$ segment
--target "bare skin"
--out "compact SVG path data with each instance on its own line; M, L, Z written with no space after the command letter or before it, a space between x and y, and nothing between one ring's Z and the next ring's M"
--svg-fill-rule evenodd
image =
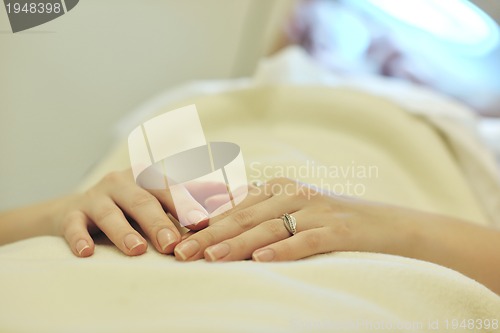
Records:
M210 226L194 234L175 247L176 258L184 261L204 258L209 261L232 261L252 258L260 262L297 260L316 254L338 251L356 251L392 254L436 263L456 270L480 282L500 295L500 230L480 226L454 218L383 204L368 202L353 198L335 196L320 192L303 184L287 179L274 179L261 188L253 188L245 202L234 209L210 221ZM293 214L297 221L297 234L291 237L280 217L285 212Z
M142 254L146 252L148 243L140 233L132 227L128 219L133 219L145 233L157 251L161 253L172 253L175 245L182 239L177 226L165 212L169 211L176 215L170 196L164 191L149 192L140 187L135 183L130 170L109 173L98 183L84 193L72 195L36 205L7 212L0 214L0 245L18 240L41 235L57 235L65 238L74 254L81 257L87 257L93 254L95 245L91 236L101 230L124 254L133 256ZM193 224L190 228L197 229L207 225L209 213L198 201L205 201L204 197L193 199L187 192L190 202L182 207L188 211L186 215L195 211ZM225 189L225 185L209 183L207 187L210 191L206 195L214 195Z
M478 281L500 295L500 230L480 226L454 218L383 204L332 195L288 179L274 179L259 187L251 186L247 198L238 206L211 219L201 220L194 229L202 229L184 238L166 212L175 213L167 196L149 192L136 185L129 170L110 174L87 192L0 214L0 244L41 235L56 235L64 237L75 255L81 257L92 256L95 248L92 236L100 230L125 254L131 256L143 254L147 249L147 242L131 225L126 217L133 217L158 252L168 254L173 253L180 262L204 259L208 261L231 261L248 259L263 262L296 260L317 254L338 251L356 251L392 254L431 262L454 269ZM208 190L189 209L208 212L227 203L219 200L221 188L210 184ZM297 233L291 237L280 217L285 213L292 214L297 220Z

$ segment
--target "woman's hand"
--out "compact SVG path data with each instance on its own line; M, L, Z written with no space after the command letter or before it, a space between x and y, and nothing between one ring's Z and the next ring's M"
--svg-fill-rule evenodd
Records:
M408 244L412 230L410 226L399 219L393 207L370 203L356 199L329 195L304 184L283 178L273 180L260 187L250 187L247 199L234 209L210 221L209 227L196 233L178 245L175 250L176 257L180 260L194 260L202 258L211 261L226 261L252 258L258 261L270 261L295 260L316 254L337 251L354 251L391 252L402 251ZM297 233L292 238L281 217L285 213L291 214L297 221Z
M75 195L68 199L61 205L58 213L53 221L56 233L64 236L74 254L78 256L85 257L92 255L94 251L94 243L91 235L100 229L124 254L132 256L143 254L147 248L147 243L143 236L131 226L127 218L134 219L157 250L162 253L172 253L174 247L181 239L178 229L168 216L166 211L176 217L182 214L192 223L189 227L195 230L206 225L209 214L203 204L207 197L215 196L227 188L222 184L202 184L194 183L180 189L184 193L177 193L177 197L182 199L182 204L177 203L177 209L183 211L176 211L168 191L163 190L147 191L135 184L130 170L110 173L97 184L83 194ZM196 193L195 199L190 195Z
M146 251L147 243L144 237L130 224L129 219L134 220L157 250L162 253L172 253L175 245L181 240L180 233L167 212L179 220L192 231L207 227L209 213L227 201L227 188L224 183L210 182L191 182L174 188L175 193L162 189L146 191L135 183L131 170L109 173L98 183L84 193L73 195L34 205L0 213L0 245L32 237L44 235L55 235L64 237L75 255L86 258L94 253L93 235L101 230L125 255L140 255Z
M78 256L85 257L92 255L94 251L94 243L91 235L100 230L124 253L132 256L144 253L147 248L147 243L140 233L131 226L125 214L127 214L137 222L148 236L158 251L166 253L171 249L171 245L179 240L180 234L167 216L158 200L151 194L135 185L130 173L130 171L110 173L98 183L84 193L72 196L61 208L60 214L53 220L55 231L66 239L73 253Z
M175 247L175 258L185 261L204 258L209 261L232 261L252 258L260 262L295 260L317 254L338 251L354 251L392 254L436 263L456 270L475 279L500 295L500 229L473 224L459 219L390 205L373 203L353 198L343 197L328 194L304 184L283 178L273 180L260 187L250 187L247 199L235 208L209 221L209 226L185 239ZM286 213L291 214L296 220L296 234L291 236L281 217Z

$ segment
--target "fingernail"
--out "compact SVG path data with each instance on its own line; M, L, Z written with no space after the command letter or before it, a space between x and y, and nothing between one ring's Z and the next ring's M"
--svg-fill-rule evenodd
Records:
M137 235L133 234L128 234L124 239L124 243L130 252L131 251L137 247L141 245L144 245L144 243Z
M255 261L262 262L268 262L273 260L275 256L275 254L274 250L270 249L262 249L264 250L259 250L254 252L253 254L253 258Z
M177 238L174 232L167 228L165 228L160 230L157 234L157 240L163 252L164 251L165 251L167 247L176 242Z
M82 239L83 240L79 240L76 245L76 250L81 257L82 252L88 248L90 248L90 247L87 241Z
M230 247L229 245L225 243L221 243L214 246L208 247L205 251L206 256L208 256L209 261L215 261L220 259L226 256L230 253Z
M187 219L190 224L197 224L202 221L208 219L208 216L205 214L199 211L195 210L191 211L187 214Z
M200 247L199 243L195 240L189 240L187 241L182 243L178 245L175 249L175 254L183 260L185 260L191 257L199 251Z

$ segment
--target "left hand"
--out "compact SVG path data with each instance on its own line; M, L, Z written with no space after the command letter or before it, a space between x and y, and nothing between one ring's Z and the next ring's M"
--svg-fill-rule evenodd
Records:
M407 252L407 236L411 234L411 226L403 222L405 214L414 214L415 212L402 208L368 202L353 198L341 197L324 193L307 185L284 178L271 180L261 187L251 186L246 200L233 209L211 220L208 227L194 234L177 245L174 252L178 260L186 261L204 258L209 261L232 261L252 258L257 261L273 261L296 260L316 254L338 251L355 251L396 253ZM286 212L297 219L297 233L292 236L286 228L281 217Z

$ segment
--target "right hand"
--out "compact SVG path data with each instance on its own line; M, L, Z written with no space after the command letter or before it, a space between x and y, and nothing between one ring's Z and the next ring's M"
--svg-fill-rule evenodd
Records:
M94 252L95 246L92 236L100 230L126 255L133 256L145 253L147 249L147 241L138 231L133 228L127 217L134 219L158 252L167 254L172 253L174 248L181 241L181 235L173 221L168 217L167 211L176 217L178 213L185 214L193 225L187 227L194 229L202 228L208 222L209 216L208 210L205 206L205 202L208 198L223 192L225 188L225 184L211 183L191 184L191 186L205 186L205 191L193 191L197 194L194 199L186 188L186 203L181 205L183 212L176 212L171 197L167 191L147 191L136 184L130 169L119 172L112 172L91 188L84 193L75 195L64 201L59 208L56 217L53 221L56 232L65 238L74 254L81 257L91 256Z

